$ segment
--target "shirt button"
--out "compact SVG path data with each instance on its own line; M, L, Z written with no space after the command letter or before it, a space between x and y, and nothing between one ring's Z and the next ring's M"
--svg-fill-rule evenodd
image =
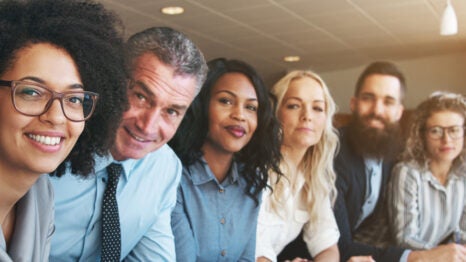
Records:
M221 253L222 256L225 256L226 254L226 250L222 250Z
M220 221L221 224L225 224L225 219L223 217Z
M219 192L222 193L224 192L224 189L219 189Z

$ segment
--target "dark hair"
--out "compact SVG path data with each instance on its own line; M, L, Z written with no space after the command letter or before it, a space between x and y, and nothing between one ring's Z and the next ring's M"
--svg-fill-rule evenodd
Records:
M258 122L257 127L249 143L243 148L235 154L235 159L243 165L240 174L246 179L248 186L245 192L257 202L257 196L262 189L267 186L268 174L269 170L281 174L279 167L281 138L280 137L280 125L274 114L275 110L275 104L270 93L257 73L252 67L244 62L237 60L228 60L224 58L219 58L213 60L208 63L209 69L206 80L199 94L194 100L173 139L170 144L178 155L185 166L188 166L199 160L202 156L201 148L204 143L208 133L209 111L209 102L211 98L211 90L220 77L228 73L240 73L248 77L254 87L259 102L258 113Z
M86 122L85 127L75 146L65 160L52 174L60 177L65 171L68 161L73 173L85 176L93 172L94 160L94 153L101 155L106 154L113 143L122 113L127 108L126 89L126 75L124 61L122 30L122 23L114 14L108 11L100 4L87 1L51 0L7 1L0 2L0 74L4 73L16 62L18 53L22 49L38 43L48 43L64 50L70 55L76 64L85 89L100 94L93 116Z
M182 33L167 27L152 27L135 34L128 39L127 44L127 66L132 67L133 60L145 53L150 52L157 56L162 62L174 68L176 74L187 76L194 76L197 81L196 94L198 93L204 81L207 71L207 66L203 55L193 42ZM128 69L131 73L131 68Z
M396 66L396 65L390 62L382 61L376 61L367 66L363 72L362 72L357 81L354 96L358 96L366 78L372 75L376 74L387 75L395 77L399 80L400 84L400 89L401 93L400 98L402 102L406 92L407 87L406 86L406 82L405 78L403 74Z

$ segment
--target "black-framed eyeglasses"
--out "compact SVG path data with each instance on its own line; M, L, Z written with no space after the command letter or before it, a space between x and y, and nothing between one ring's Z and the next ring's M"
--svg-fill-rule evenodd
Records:
M28 116L39 116L45 113L50 107L55 99L59 99L61 107L65 117L71 121L76 122L80 122L89 119L93 112L99 95L96 93L88 91L70 91L61 93L51 90L42 84L25 81L10 81L0 80L0 86L11 87L11 96L14 107L21 114Z
M429 138L436 140L443 138L445 134L449 134L447 135L452 139L456 140L464 137L464 132L465 126L455 125L453 126L444 127L440 126L434 126L426 129L426 133Z

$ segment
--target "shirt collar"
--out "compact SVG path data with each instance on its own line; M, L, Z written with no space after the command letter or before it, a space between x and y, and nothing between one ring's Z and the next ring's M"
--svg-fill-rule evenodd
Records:
M190 173L192 181L194 185L199 185L207 183L213 180L217 183L218 182L215 176L212 172L207 162L203 156L199 161L197 161L192 165L188 168L188 172ZM220 184L226 186L237 182L239 178L238 169L237 163L233 160L228 174L225 180Z
M129 159L122 161L118 161L114 159L110 154L104 156L100 156L96 155L94 159L95 159L95 172L96 174L107 173L105 172L107 171L103 172L106 167L112 163L118 163L122 165L123 169L123 176L127 181L129 177L130 177L132 173L131 171L137 163L138 159Z

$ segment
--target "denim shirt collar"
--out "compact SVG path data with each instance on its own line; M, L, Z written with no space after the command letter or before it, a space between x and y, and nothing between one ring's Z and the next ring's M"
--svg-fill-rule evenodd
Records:
M211 170L207 162L203 156L201 159L189 167L188 170L191 175L192 183L197 186L203 184L207 183L211 181L215 181L216 183L220 184ZM233 160L230 168L226 178L220 185L226 186L230 184L236 183L239 179L238 168L237 164L235 160Z

